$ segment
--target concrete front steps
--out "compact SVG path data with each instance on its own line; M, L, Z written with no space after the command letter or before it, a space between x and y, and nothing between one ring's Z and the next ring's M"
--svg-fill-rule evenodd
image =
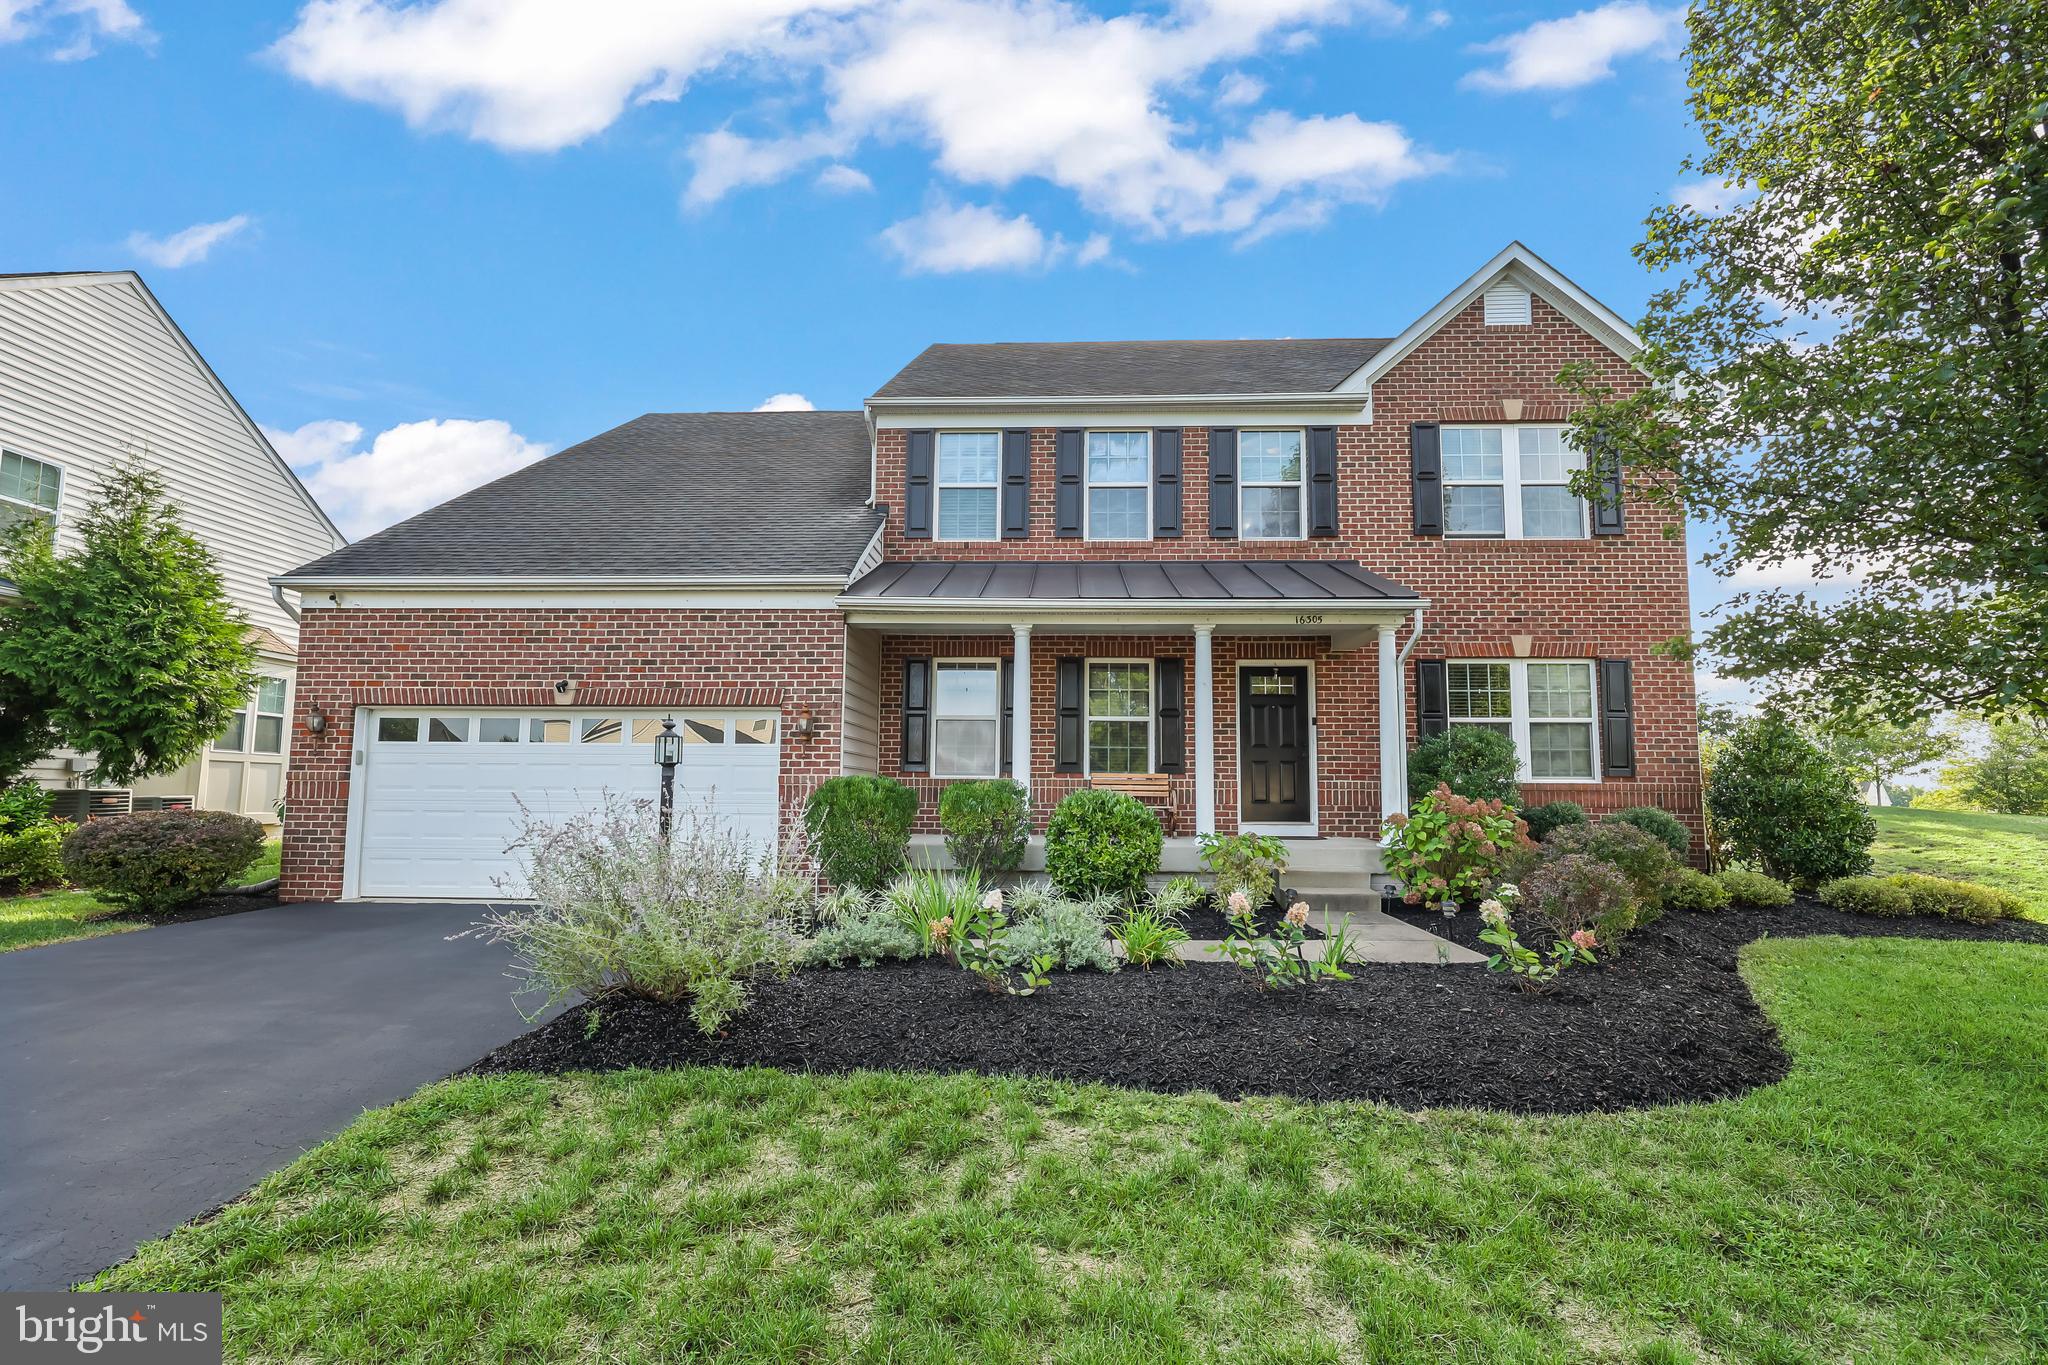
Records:
M1310 922L1326 932L1336 923L1343 923L1351 944L1353 960L1363 963L1469 965L1485 963L1486 957L1372 908L1311 911ZM1178 947L1177 954L1184 962L1226 962L1215 940L1193 940ZM1321 960L1326 940L1316 940L1303 943L1302 954L1310 960Z
M1284 883L1301 891L1335 894L1366 893L1386 880L1378 841L1353 837L1282 839L1289 852L1289 866ZM1163 841L1159 881L1174 875L1201 873L1199 844L1193 837L1169 837ZM942 836L931 834L912 835L909 856L913 867L951 868L955 865L945 850ZM1021 871L1027 874L1044 872L1044 839L1034 835L1029 841Z

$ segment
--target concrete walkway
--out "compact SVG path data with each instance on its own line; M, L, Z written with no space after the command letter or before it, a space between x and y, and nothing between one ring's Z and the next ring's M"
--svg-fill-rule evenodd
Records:
M1343 922L1353 949L1354 960L1366 963L1483 964L1486 956L1436 936L1376 909L1311 910L1309 923L1327 932L1334 923ZM1217 940L1192 940L1178 946L1177 955L1185 961L1222 961ZM1303 955L1315 960L1321 959L1325 941L1317 940L1303 944Z

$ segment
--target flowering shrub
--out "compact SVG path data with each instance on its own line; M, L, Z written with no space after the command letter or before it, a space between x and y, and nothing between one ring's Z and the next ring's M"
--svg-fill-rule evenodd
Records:
M1255 908L1262 908L1272 900L1279 878L1284 874L1288 861L1286 845L1276 837L1249 833L1226 835L1211 833L1199 837L1201 863L1213 876L1216 895L1225 898L1240 890L1246 894Z
M1223 955L1236 965L1259 976L1261 989L1278 989L1311 984L1321 979L1350 980L1350 974L1343 969L1355 956L1345 925L1340 921L1327 929L1318 959L1309 957L1303 948L1310 911L1307 903L1298 901L1289 906L1272 936L1260 934L1255 927L1257 904L1242 890L1232 893L1225 904L1233 932L1219 947Z
M993 992L1028 997L1047 984L1055 959L1047 952L1020 961L1005 951L1006 925L1001 891L993 888L961 913L944 917L932 925L933 946L963 968L974 973Z
M1593 825L1564 827L1555 831L1542 843L1541 852L1546 861L1573 854L1591 857L1617 868L1630 882L1639 905L1650 912L1641 920L1646 923L1662 905L1662 895L1667 876L1677 865L1668 848L1659 838L1634 824L1610 819Z
M1513 899L1514 885L1503 885L1495 897L1482 903L1479 913L1486 926L1479 937L1499 950L1488 958L1489 969L1513 974L1519 987L1529 993L1546 993L1564 971L1579 963L1597 963L1593 950L1601 944L1596 931L1582 926L1557 939L1546 953L1540 954L1522 943L1515 931L1506 901Z
M93 821L75 828L63 837L62 856L65 874L75 883L128 908L146 912L171 910L218 890L249 866L262 851L263 827L251 818L219 811L171 810L126 815Z
M531 903L494 909L476 927L491 941L511 944L519 956L525 991L544 991L550 1006L579 993L594 1001L616 993L672 1004L687 1003L699 1030L710 1035L748 1004L751 979L762 970L787 976L803 948L796 924L812 903L809 876L778 870L775 854L761 855L704 804L678 808L672 837L663 840L653 803L607 795L600 809L554 824L525 813L514 848L524 862L524 875L505 890L531 897Z
M1441 784L1408 814L1390 816L1382 843L1387 871L1404 886L1404 900L1412 904L1436 904L1451 914L1462 901L1474 898L1497 877L1511 853L1528 844L1526 827L1511 808L1499 800L1474 800L1459 796Z
M1639 903L1629 877L1611 864L1584 853L1564 853L1548 860L1519 885L1528 912L1540 918L1557 940L1568 940L1577 930L1592 929L1602 943L1613 949L1635 925Z

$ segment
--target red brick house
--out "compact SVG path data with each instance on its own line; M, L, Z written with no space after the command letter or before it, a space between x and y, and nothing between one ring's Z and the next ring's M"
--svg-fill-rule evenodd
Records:
M888 773L918 788L927 833L947 781L1006 774L1028 787L1040 826L1061 796L1091 784L1143 786L1169 820L1169 866L1187 866L1196 833L1258 827L1298 841L1304 863L1363 878L1376 872L1383 817L1405 808L1405 751L1420 735L1458 724L1492 725L1517 741L1528 801L1573 800L1594 811L1658 804L1698 827L1701 794L1691 670L1652 649L1689 628L1685 538L1672 515L1631 495L1585 502L1565 482L1583 460L1562 438L1571 401L1555 382L1567 361L1591 361L1621 390L1641 382L1627 324L1517 243L1393 339L938 345L925 350L856 412L649 414L284 576L303 612L283 876L287 897L459 898L492 894L515 806L569 810L603 790L654 793L653 737L671 716L685 735L678 784L765 840L793 822L814 783L836 773Z

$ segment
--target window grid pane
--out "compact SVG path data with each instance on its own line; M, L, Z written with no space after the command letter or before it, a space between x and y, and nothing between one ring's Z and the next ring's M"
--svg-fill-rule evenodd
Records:
M939 515L938 535L943 539L995 539L997 528L998 492L992 488L962 488L942 487L938 493Z
M1302 476L1302 434L1298 431L1240 431L1240 481L1247 484L1299 483Z
M1584 722L1535 722L1530 725L1530 772L1535 778L1592 778L1591 724Z
M280 678L264 678L259 681L255 694L255 706L258 713L280 714L285 710L286 681Z
M58 467L10 452L0 453L0 496L19 501L44 510L54 510L58 503L60 476Z
M1498 486L1469 485L1444 487L1445 533L1452 535L1505 535L1505 506L1502 488Z
M1454 663L1447 664L1449 716L1454 719L1505 719L1513 716L1509 665L1502 663Z
M1090 771L1097 773L1143 773L1149 771L1149 723L1141 720L1091 720L1089 727Z
M1149 477L1149 435L1145 432L1088 432L1088 481L1092 484L1138 485L1147 482Z
M1142 488L1097 488L1092 491L1089 500L1089 536L1096 539L1146 539L1148 534L1147 491Z
M993 432L941 433L938 439L938 482L943 485L994 485L998 482L999 450L997 434Z
M1593 715L1591 665L1576 663L1532 663L1527 666L1530 713L1532 718L1560 719L1591 719Z
M935 718L933 725L933 766L936 773L946 776L995 776L999 766L999 726L996 720L950 718Z
M1242 491L1242 537L1254 539L1297 539L1301 537L1302 515L1300 486L1293 485L1277 487L1245 487Z
M1150 715L1151 692L1149 664L1091 664L1088 671L1089 711L1090 718L1144 718Z

